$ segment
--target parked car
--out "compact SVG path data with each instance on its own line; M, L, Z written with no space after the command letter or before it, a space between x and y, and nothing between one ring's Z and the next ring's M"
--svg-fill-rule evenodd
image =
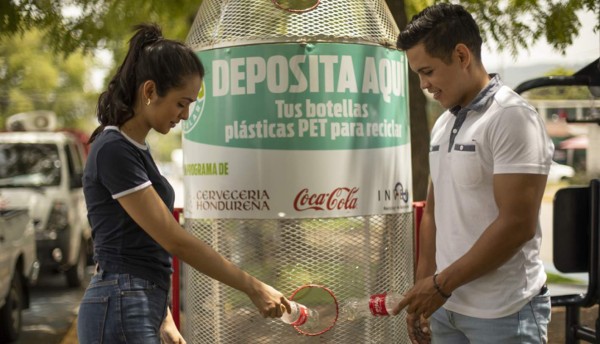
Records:
M88 257L91 253L91 231L88 221L82 186L82 174L86 156L81 142L73 133L52 131L50 124L54 122L48 112L34 112L27 115L19 114L16 121L12 118L7 121L9 128L24 130L0 133L0 190L4 200L9 202L8 206L14 208L29 208L35 229L37 254L42 270L53 270L63 272L70 287L80 286L84 280Z
M22 310L29 307L29 286L37 280L39 268L36 258L35 236L32 222L26 209L18 209L6 210L4 196L0 196L0 343L8 343L17 339L21 331Z
M564 181L570 179L575 175L575 171L573 167L566 165L560 164L554 161L552 161L551 167L548 176L547 183L556 183L560 181Z

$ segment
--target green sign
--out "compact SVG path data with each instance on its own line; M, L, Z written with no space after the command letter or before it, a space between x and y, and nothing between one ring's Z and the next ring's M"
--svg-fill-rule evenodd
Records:
M184 124L184 139L194 142L225 147L289 150L346 150L391 147L407 144L409 139L407 67L404 53L398 50L368 45L328 43L300 44L282 43L234 47L204 51L197 53L208 70L198 99L190 110L190 117Z

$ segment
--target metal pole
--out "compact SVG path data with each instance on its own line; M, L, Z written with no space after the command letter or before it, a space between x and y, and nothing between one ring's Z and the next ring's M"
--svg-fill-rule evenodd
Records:
M180 330L180 270L179 261L177 257L173 255L172 264L173 268L172 281L172 300L171 311L175 325ZM174 208L173 213L174 217L177 222L180 223L180 216L184 210L181 208Z

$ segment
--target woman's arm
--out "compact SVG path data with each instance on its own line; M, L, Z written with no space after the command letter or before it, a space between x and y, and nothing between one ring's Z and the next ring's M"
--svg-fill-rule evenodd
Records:
M156 192L154 188L151 186L119 198L119 203L140 227L144 230L166 250L184 261L200 272L231 287L246 293L264 317L280 317L283 311L281 304L289 311L291 311L288 300L278 291L245 272L223 257L211 247L182 228Z

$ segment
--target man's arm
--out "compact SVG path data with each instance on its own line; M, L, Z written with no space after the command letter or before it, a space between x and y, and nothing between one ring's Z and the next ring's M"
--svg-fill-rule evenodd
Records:
M436 280L443 293L449 294L457 288L486 274L498 268L516 254L521 247L535 235L540 204L544 192L547 176L531 174L503 174L494 176L494 197L499 210L498 216L469 250L463 256L439 273ZM441 306L445 303L446 299L435 289L432 278L423 278L416 281L415 286L405 294L405 297L394 310L395 315L406 306L408 314L421 315L427 318Z
M498 217L484 232L467 253L438 274L437 281L443 291L448 294L457 288L478 278L499 267L514 256L525 243L534 237L538 221L539 210L547 179L547 175L525 174L500 174L494 175L493 186L495 200L499 210Z
M434 213L435 213L434 186L430 181L424 210L419 229L419 245L418 249L417 266L415 276L415 281L423 280L435 273L436 269L435 253L436 249L436 229ZM431 343L431 333L428 320L420 315L421 314L407 314L406 320L407 324L407 330L412 343L427 344ZM399 311L396 306L392 313L396 315Z

